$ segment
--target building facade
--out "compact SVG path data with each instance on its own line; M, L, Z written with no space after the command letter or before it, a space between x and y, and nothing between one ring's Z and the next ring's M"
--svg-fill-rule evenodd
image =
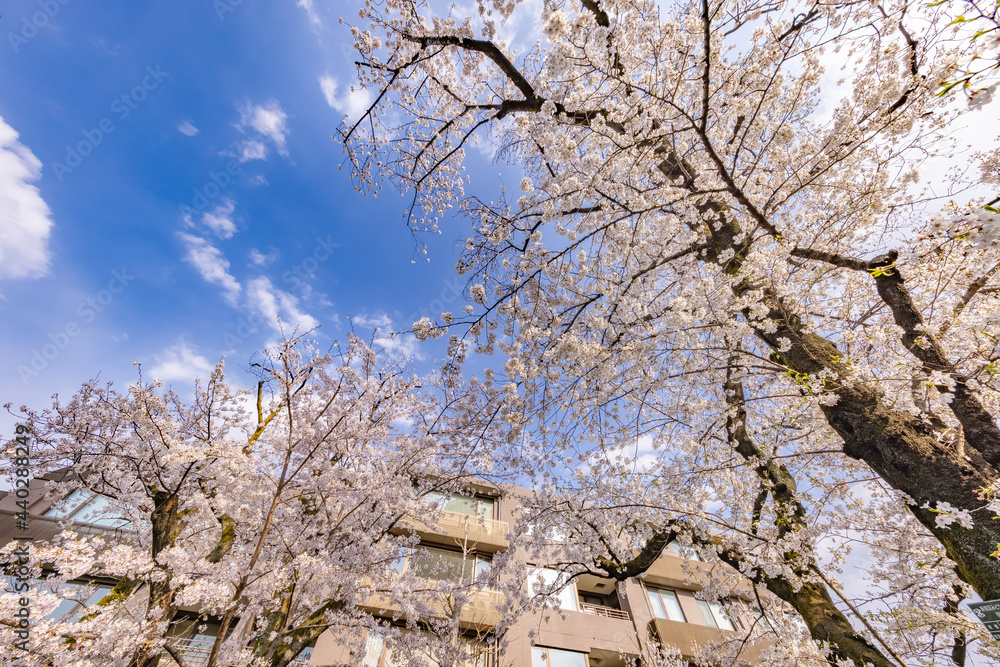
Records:
M549 596L550 608L526 612L503 633L502 650L497 650L495 630L500 622L504 594L487 589L479 590L458 610L441 609L441 616L456 613L461 634L455 638L466 655L467 667L623 667L640 664L660 646L676 649L684 659L694 657L703 645L726 641L748 665L754 663L761 647L742 643L754 618L742 604L753 596L745 582L734 587L735 596L724 606L702 600L697 595L712 570L694 551L671 545L642 578L632 578L620 583L587 574L568 581L540 557L528 561L521 581L529 594L536 585L550 592L561 589ZM426 579L473 580L489 570L492 559L511 548L510 530L521 519L522 501L530 491L480 484L450 495L433 494L426 499L440 510L433 525L413 519L406 528L419 536L419 543L399 555L391 567ZM383 623L378 629L327 631L296 660L295 666L331 667L335 666L392 667L409 662L414 656L399 655L385 636L386 629L403 623L397 608L374 595L362 606ZM61 529L60 522L71 521L76 530L125 535L129 528L109 510L108 500L81 490L53 504L43 499L45 479L33 480L29 508L30 538L47 541ZM188 617L175 619L176 646L190 667L203 666L215 634L212 622L192 613ZM115 581L97 577L66 585L58 593L66 599L50 617L77 618L110 591ZM20 511L12 494L0 498L0 545L15 537L15 518ZM437 664L431 655L419 661L431 667ZM550 540L557 544L562 537L553 533ZM162 666L174 662L163 658ZM246 630L238 624L234 632Z

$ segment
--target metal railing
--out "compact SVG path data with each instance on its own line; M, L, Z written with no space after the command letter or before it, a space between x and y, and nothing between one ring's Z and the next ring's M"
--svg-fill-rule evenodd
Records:
M591 615L626 620L630 620L630 615L626 612L621 610L603 606L586 603L580 603L581 612Z
M211 651L215 639L200 639L174 638L169 640L178 653L189 667L202 667L207 664ZM290 663L288 667L310 667L310 657L295 659ZM168 664L176 664L171 658Z
M215 639L200 639L177 638L169 640L178 653L189 667L200 667L207 664L211 651Z

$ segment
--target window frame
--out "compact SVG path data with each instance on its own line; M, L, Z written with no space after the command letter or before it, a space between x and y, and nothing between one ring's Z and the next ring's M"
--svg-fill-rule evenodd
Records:
M365 651L361 658L360 667L396 667L392 653L392 647L387 644L386 639L387 628L383 627L369 630L365 645ZM481 644L482 650L476 650L476 642L471 638L465 635L460 635L464 648L470 649L467 655L467 660L461 663L461 667L494 667L496 654L495 650ZM420 656L426 667L440 667L440 663L433 657L421 653ZM378 656L368 656L369 651L377 646ZM403 630L404 633L415 632L411 630ZM408 660L409 656L403 656L401 659ZM484 657L486 662L481 662ZM423 632L417 629L417 633Z
M529 595L534 596L541 594L536 583L540 580L545 588L549 588L555 585L561 576L569 576L564 572L539 565L529 565L527 581ZM554 607L556 610L566 612L572 611L577 612L581 611L578 588L575 580L571 579L554 593L545 596L559 600L559 605ZM549 581L543 573L551 573L555 575L554 580ZM572 602L574 608L568 608L563 604L567 601Z
M726 611L720 603L703 600L696 598L704 620L708 626L725 631L736 631L736 624L728 615ZM725 627L720 623L720 619L729 626Z
M423 497L425 503L434 506L439 510L487 520L496 520L499 507L499 499L487 495L452 492L448 494L441 491L432 490L425 493ZM447 508L447 504L456 500L473 500L476 505L476 512L472 514ZM485 510L488 501L488 512Z
M684 610L676 590L652 586L645 586L647 594L647 602L650 606L654 619L666 620L676 622L690 623ZM671 607L665 603L663 593L669 593L673 598L676 608L680 615L680 619L670 618L670 611ZM654 595L658 598L660 606L664 609L665 618L657 615L657 608L653 604L653 598Z
M543 656L545 663L544 667L552 667L553 663L551 657L552 652L582 656L583 662L581 667L589 667L590 665L588 652L574 651L550 647L536 646L531 646L532 653L531 662L531 667L536 667L536 658L538 657L536 651L542 651L546 653Z
M85 488L78 488L43 512L41 516L60 521L71 521L82 525L95 526L112 530L126 529L130 527L132 522L123 516L114 516L116 500L105 495L97 493ZM96 516L84 518L88 512L97 512ZM78 497L78 501L73 500Z
M460 584L477 583L492 565L492 555L488 553L474 552L467 554L461 551L449 549L438 545L428 544L418 544L411 547L402 548L400 554L390 562L390 567L400 575L412 572L415 552L419 550L428 553L433 551L463 556L462 563L462 577L459 581L449 578L435 578L421 577L431 581L445 581ZM468 565L471 561L471 570L468 570Z

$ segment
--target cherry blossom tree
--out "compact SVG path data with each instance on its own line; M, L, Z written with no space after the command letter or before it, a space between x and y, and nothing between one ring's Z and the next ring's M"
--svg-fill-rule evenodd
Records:
M954 83L974 79L973 95L995 76L995 14L980 12L981 35L965 33L951 6L904 1L810 3L704 0L663 5L639 0L546 0L539 4L478 1L469 15L439 14L425 2L369 0L355 28L361 83L377 92L366 116L341 130L359 188L379 188L387 178L412 195L409 222L415 230L436 232L446 210L458 208L474 221L458 271L471 275L468 314L414 323L418 336L435 337L462 326L483 352L502 352L513 439L532 440L525 471L546 470L559 502L586 516L611 497L636 511L637 520L576 521L579 548L570 563L628 577L640 573L677 536L706 548L799 611L815 641L827 642L836 658L879 665L942 656L961 665L971 627L955 612L968 587L985 599L1000 599L1000 524L994 521L1000 456L997 391L997 216L993 203L963 194L970 186L1000 187L997 154L978 154L973 171L921 190L919 168L948 149L949 125L968 111L953 103ZM833 602L839 588L818 561L818 542L837 532L866 540L880 565L870 572L918 623L861 614L859 633ZM466 196L465 150L487 139L523 171L519 196L502 191L490 200ZM524 41L510 26L525 15L542 31ZM927 221L924 211L952 197L955 210ZM630 524L644 547L623 540Z
M460 381L456 365L430 378L415 377L402 361L385 359L354 337L345 349L322 355L303 340L294 340L260 355L250 366L260 378L255 392L237 388L225 378L221 363L190 401L141 378L124 392L90 381L72 398L39 412L23 409L22 419L32 434L34 475L69 468L63 482L51 482L50 496L61 500L77 489L109 499L108 512L122 520L116 531L81 530L69 523L53 541L32 544L33 574L47 585L33 592L34 621L28 654L3 641L3 657L19 665L147 665L185 662L176 640L181 618L219 624L207 664L284 667L331 626L346 637L377 627L377 620L362 605L375 597L411 624L433 616L436 634L412 633L406 645L454 657L457 615L439 618L443 601L456 608L488 582L484 580L429 581L396 572L399 554L417 541L413 520L432 525L441 512L425 502L427 492L457 490L489 461L489 427L471 419L479 393ZM119 580L113 591L81 617L65 621L44 619L61 599L44 588L96 575ZM0 615L12 615L18 594L0 597ZM0 634L12 633L7 622Z

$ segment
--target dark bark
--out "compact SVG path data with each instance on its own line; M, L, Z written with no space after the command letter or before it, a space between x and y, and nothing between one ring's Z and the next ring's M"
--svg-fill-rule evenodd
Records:
M179 499L176 493L154 490L153 495L154 509L151 515L151 554L154 559L167 549L173 546L180 531L179 510ZM148 610L150 615L169 622L177 610L174 604L175 592L167 575L161 578L151 578L149 582L149 593ZM144 647L138 650L130 663L140 667L151 667L158 662L160 648Z
M781 576L769 577L759 570L749 576L755 583L765 586L767 590L789 604L798 612L809 629L813 639L829 643L834 658L849 660L859 667L870 664L879 667L897 667L864 637L854 630L852 625L836 606L825 586L818 582L803 583L790 581ZM719 555L722 560L736 569L740 569L743 558L738 554L724 550Z
M940 442L931 427L923 420L908 413L888 407L875 387L851 379L849 369L833 343L812 332L804 332L796 316L785 313L781 303L772 298L772 307L767 318L778 327L773 333L757 327L757 334L775 350L781 348L781 338L790 341L791 347L780 354L781 360L792 370L805 376L827 369L841 377L823 381L823 389L837 396L837 403L822 408L828 422L844 440L844 454L865 462L892 487L909 495L916 502L909 507L915 517L943 544L950 559L956 561L956 573L985 599L1000 599L1000 562L990 556L1000 543L1000 527L980 499L979 490L991 486L998 473L977 451L970 450L963 457L954 448ZM962 528L957 522L943 528L937 525L934 507L942 501L971 512L974 522L973 529Z
M810 546L807 553L786 552L783 557L794 569L799 580L791 581L781 575L769 576L762 570L755 570L749 575L752 581L765 586L767 590L792 606L801 616L815 641L828 643L835 657L849 660L860 667L867 665L891 667L893 663L863 636L856 632L848 619L834 604L824 583L813 581L802 583L802 578L810 577L810 570L819 570ZM775 522L778 540L789 533L801 530L807 526L807 514L797 495L797 484L794 477L785 466L768 459L752 439L746 428L745 392L742 382L735 375L734 368L731 364L727 370L724 388L727 403L730 408L726 424L727 435L733 449L752 465L763 485L758 501L761 506L764 501L759 499L768 491L774 500ZM735 569L745 572L744 557L730 550L722 550L720 558ZM755 524L759 519L759 510L755 505Z
M341 601L329 601L313 612L293 630L285 634L281 641L272 644L266 652L260 653L255 652L255 657L263 655L270 657L269 667L287 667L303 650L314 642L329 626L326 615L344 610L345 604Z

